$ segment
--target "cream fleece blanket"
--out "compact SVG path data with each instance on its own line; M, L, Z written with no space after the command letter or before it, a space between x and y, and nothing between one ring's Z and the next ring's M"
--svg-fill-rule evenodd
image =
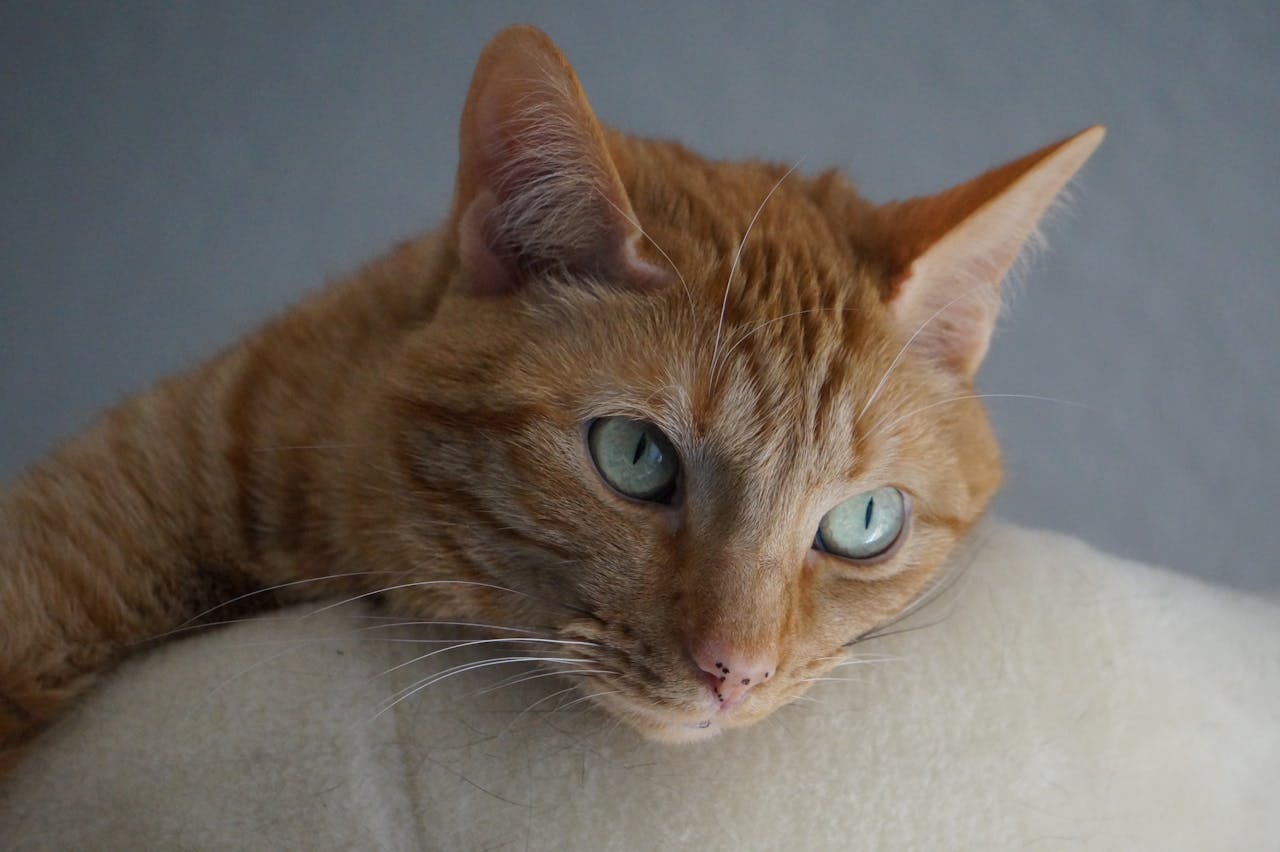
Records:
M433 668L461 661L458 650L380 674L432 646L380 640L367 611L353 605L302 618L303 610L224 628L156 650L128 665L57 728L0 791L0 849L268 849L352 850L473 849L1278 849L1280 841L1280 609L1167 572L1103 555L1068 537L993 524L977 537L964 580L915 618L922 628L871 642L859 649L879 660L836 670L852 680L820 683L801 701L755 727L692 746L649 745L576 698L556 676L485 691L523 666L497 665L442 681L379 715L386 698Z

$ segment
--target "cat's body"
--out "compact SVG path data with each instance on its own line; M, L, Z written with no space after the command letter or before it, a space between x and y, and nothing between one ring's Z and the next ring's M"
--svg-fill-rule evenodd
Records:
M757 720L804 690L858 636L895 615L927 588L950 549L981 514L1000 481L998 449L972 385L999 304L998 284L1045 208L1102 138L1096 127L939 196L879 208L862 200L833 172L808 179L776 165L711 163L674 144L627 138L597 125L571 71L544 35L520 27L500 34L482 56L464 115L457 195L447 228L409 244L301 305L203 366L126 402L16 482L0 504L0 747L8 754L125 652L181 626L304 597L382 593L395 613L521 630L548 643L536 656L554 658L606 707L652 737L686 740ZM639 424L667 442L654 458L673 467L666 490L636 497L612 478L597 443L599 423ZM833 509L870 494L902 494L898 531L879 553L844 559L827 542Z

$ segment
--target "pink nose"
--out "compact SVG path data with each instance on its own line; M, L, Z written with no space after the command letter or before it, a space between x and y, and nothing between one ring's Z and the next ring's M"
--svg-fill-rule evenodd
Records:
M751 653L715 640L708 640L696 644L690 653L694 661L704 674L705 682L716 698L722 711L730 710L742 702L749 690L769 679L776 669L776 655L771 651Z

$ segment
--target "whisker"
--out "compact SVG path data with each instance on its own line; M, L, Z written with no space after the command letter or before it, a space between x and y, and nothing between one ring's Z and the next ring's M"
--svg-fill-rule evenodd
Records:
M379 674L375 678L382 677L400 669L446 652L466 647L500 643L527 643L581 646L587 646L596 644L582 641L550 639L526 637L513 637L511 638L489 638L464 641L421 655L392 667Z
M202 619L213 612L254 596L312 583L363 576L386 575L404 575L405 571L378 570L372 571L346 572L294 580L266 587L241 594L207 609L200 613L191 617L175 628L164 633L158 634L154 638L164 638Z
M258 660L249 666L219 683L201 699L201 704L235 680L256 669L287 655L321 643L336 641L343 641L361 632L378 627L399 625L379 625L372 628L360 628L345 634L330 636L255 641L238 643L235 648L266 647L281 644L288 646L279 652ZM457 643L459 640L441 640L382 638L377 638L376 641L421 643L422 642L444 642ZM551 641L518 637L510 639L490 640L514 642ZM298 622L300 617L279 619ZM462 647L458 643L450 647Z
M518 713L503 728L497 736L503 736L508 732L526 715L531 712L538 706L549 700L562 696L567 693L579 689L578 685L575 684L547 695L533 702ZM585 674L609 673L593 670L586 670L582 671L566 672L562 674ZM550 712L554 713L564 708L560 705L556 705ZM555 672L551 673L543 673L543 676L562 673Z
M837 661L833 667L837 667L853 663L887 661L904 659L905 658L888 655L864 655L852 656L847 652L845 653L814 658L813 662L818 662Z
M721 339L731 286L742 256L743 250L753 228L766 205L785 180L800 166L804 159L803 157L780 177L763 199L753 215L735 253L724 291L713 350L710 373L714 384Z
M663 257L674 271L686 294L691 311L696 314L696 309L691 290L680 270L668 254L650 235L640 224L637 220L628 214L609 198L602 190L598 190L600 196L640 233Z
M612 690L608 691L597 692L584 695L564 705L558 705L553 712L561 712L577 704L597 698L606 695L620 694L623 690Z
M267 657L257 661L220 682L202 696L200 700L192 707L193 711L206 703L218 693L232 682L257 669L280 658L303 649L311 643L306 640L298 640L295 644Z
M867 435L868 439L881 431L891 428L903 420L930 409L944 405L967 400L988 399L1022 399L1054 403L1088 410L1089 406L1079 402L1031 394L1007 393L978 393L953 397L916 408L891 420L886 423L882 420L876 423Z
M613 671L602 669L575 669L566 671L555 670L549 671L538 671L533 673L510 676L487 688L478 691L473 695L478 696L487 695L500 690L536 680L551 677L585 674L617 674Z
M544 702L573 691L577 689L577 685L570 685L570 686L552 693L536 700L530 704L521 711L507 724L499 735L500 736L508 731L525 715ZM555 672L546 672L541 675L546 676L559 673Z
M990 286L988 282L983 281L972 285L937 310L921 323L899 350L854 420L853 427L857 424L879 395L891 375L905 353L924 330L929 325L943 313L956 304L979 290Z
M415 620L409 621L395 620L395 623L370 626L363 630L388 629L400 627L445 626L470 627L471 628L523 633L538 636L547 636L546 631L540 631L527 628L466 621L432 620ZM391 616L386 618L394 619L397 617ZM584 642L581 644L598 644Z
M520 637L495 638L480 640L470 640L458 637L444 638L420 638L385 636L371 636L367 635L362 637L363 641L389 644L432 645L448 644L452 647L462 647L482 642L505 643L555 642L556 640ZM265 639L240 642L233 647L242 648L263 647L300 642L316 643L345 641L358 636L368 628L361 628L347 632L309 638L303 640L288 638Z
M450 626L533 634L529 637L488 638L488 641L527 642L557 642L565 645L565 641L537 637L538 632L530 629L463 621L437 620L419 620L407 621L392 616L352 615L343 617L352 620L376 619L385 620L386 623L367 625L334 635L309 638L308 642L337 641L378 631L429 626ZM414 644L429 644L450 643L467 641L461 638L387 637L365 635L367 641L392 642ZM277 621L300 623L308 616L261 617L217 622L212 624L228 624L240 621ZM265 639L240 643L236 647L248 647L300 641L296 639ZM585 641L575 643L585 646L592 646L598 644ZM206 626L200 625L189 629Z
M359 594L321 607L305 615L308 618L355 601L381 594L402 589L440 585L458 585L487 588L511 593L524 597L531 597L517 590L484 582L463 580L422 580L381 588Z
M854 312L856 308L846 307L836 307L832 306L807 309L792 312L767 320L760 321L745 331L722 353L721 358L727 360L728 356L740 345L752 336L768 326L786 319L806 314L830 311L847 312Z
M823 677L803 678L799 679L799 682L807 683L824 682L849 682L863 684L867 683L866 679L838 677L822 676Z
M934 626L946 620L950 613L945 613L938 619L920 625L891 630L887 629L899 624L936 600L944 596L962 580L990 541L992 533L987 531L973 546L961 565L951 567L900 612L883 624L879 625L856 637L844 646L850 647L863 642L918 630Z
M204 622L178 627L152 637L132 643L130 647L141 645L160 639L180 634L237 624L251 622L260 623L277 622L298 622L303 616L293 615L275 615L257 614L243 617ZM382 616L373 614L357 613L351 613L340 617L349 620L397 619L397 616Z
M571 664L579 664L586 661L568 658L520 656L497 658L471 662L457 665L434 675L426 677L395 693L390 701L373 715L369 721L376 719L402 701L407 699L433 685L456 675L496 665L536 662Z
M903 661L907 658L902 657L886 656L885 657L868 659L852 659L837 663L832 666L832 670L849 666L874 664L879 663Z

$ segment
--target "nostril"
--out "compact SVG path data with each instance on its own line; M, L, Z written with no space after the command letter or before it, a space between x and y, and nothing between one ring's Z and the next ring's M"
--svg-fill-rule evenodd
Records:
M721 705L721 709L728 709L740 703L748 692L772 676L776 668L776 657L771 649L763 652L755 649L736 647L724 642L715 640L704 640L694 645L690 651L690 656L703 674L704 681Z

